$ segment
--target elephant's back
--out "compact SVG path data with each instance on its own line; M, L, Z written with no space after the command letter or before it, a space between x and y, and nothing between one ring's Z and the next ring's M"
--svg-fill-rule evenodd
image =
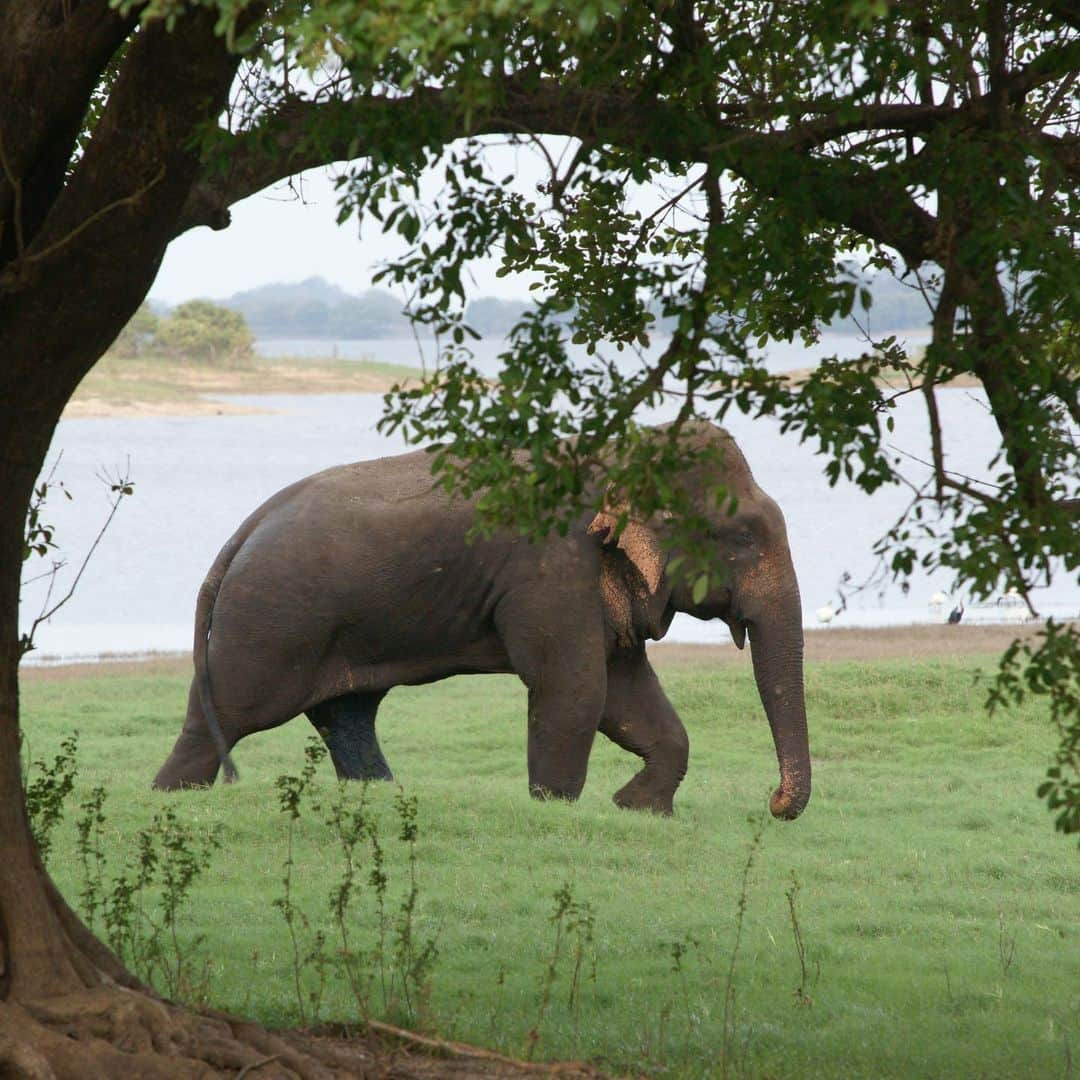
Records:
M484 568L475 566L474 552L464 541L473 510L467 502L452 502L432 484L429 454L421 452L330 468L284 489L261 506L236 533L237 550L222 580L213 619L220 635L282 639L302 639L313 646L345 625L376 625L380 619L401 619L415 603L419 620L432 599L432 583L449 578L462 586Z
M362 507L370 506L373 511L385 513L396 504L409 502L439 493L431 474L431 456L425 449L408 453L334 466L306 477L283 489L266 501L252 516L268 516L291 502L302 504L307 512L325 512L339 505Z
M424 449L408 453L336 466L312 475L294 486L298 492L316 500L323 499L334 501L345 499L357 505L369 504L384 511L395 504L414 500L436 494L437 489L431 473L431 454Z

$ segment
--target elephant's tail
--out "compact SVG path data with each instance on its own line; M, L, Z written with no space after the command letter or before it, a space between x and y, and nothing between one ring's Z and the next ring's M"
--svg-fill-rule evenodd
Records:
M196 608L193 655L197 688L200 702L208 728L216 746L226 782L234 782L239 775L231 756L212 698L208 661L208 646L212 625L213 612L220 587L233 559L248 538L249 528L241 528L222 549L209 571L199 591Z

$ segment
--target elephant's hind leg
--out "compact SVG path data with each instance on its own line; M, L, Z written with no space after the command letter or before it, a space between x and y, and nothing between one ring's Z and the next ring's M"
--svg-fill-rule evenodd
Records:
M375 720L377 711L385 692L368 692L347 694L321 703L308 710L306 714L327 745L339 779L368 780L393 780L393 775L380 749L375 732Z
M663 691L642 647L617 652L608 664L607 700L599 730L618 745L644 759L645 767L613 796L620 807L649 810L669 815L673 812L673 796L686 772L690 743L684 726Z
M153 781L153 788L161 790L177 790L182 788L203 787L213 784L220 765L218 748L210 733L200 700L195 680L191 684L185 722L172 751Z

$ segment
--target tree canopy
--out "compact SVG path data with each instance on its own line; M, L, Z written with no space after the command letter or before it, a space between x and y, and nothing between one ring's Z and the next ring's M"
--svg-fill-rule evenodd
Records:
M9 1003L136 983L68 908L43 871L26 824L19 764L17 609L26 509L64 403L143 301L169 240L197 224L224 229L234 202L305 168L338 161L343 215L373 213L413 245L384 275L411 288L413 317L447 335L448 353L427 384L391 398L386 423L446 447L432 458L438 479L457 490L483 491L484 520L539 532L562 525L580 500L597 446L615 440L608 482L634 514L680 506L680 424L700 416L722 419L730 409L779 417L785 430L820 447L827 479L849 476L869 492L883 484L910 483L911 509L882 542L891 567L901 575L918 561L951 570L974 596L1013 587L1025 595L1056 573L1077 573L1080 275L1076 258L1080 17L1068 1L838 0L786 6L749 0L587 1L569 8L543 0L474 0L468 4L212 0L9 0L0 13L0 620L0 1035L21 1047L28 1023ZM925 294L934 335L924 355L912 360L886 340L855 361L827 362L798 386L765 371L758 354L767 338L812 340L819 324L858 309L863 269L886 270ZM994 700L1030 691L1049 694L1062 745L1042 792L1062 829L1080 831L1080 633L1051 622L1029 657L1006 656ZM469 364L465 281L470 260L498 251L504 270L534 274L539 303L519 320L496 384ZM987 481L954 473L938 404L939 386L960 373L980 380L1001 440ZM922 400L932 443L927 472L904 475L884 444L898 393ZM489 151L493 140L531 144L550 158L549 180L534 194L506 184ZM628 366L611 358L649 342L656 304L676 328L659 359ZM677 422L660 435L634 425L635 409L664 395L678 403ZM40 1035L48 1056L72 1069L70 1039ZM421 199L421 175L439 169L443 189L432 205ZM700 578L714 571L702 541L685 569ZM886 365L908 377L906 389L884 389L876 377ZM567 339L587 348L588 363L570 363ZM505 453L507 445L529 450L522 465ZM100 1050L101 1071L122 1067ZM568 140L557 154L543 135Z

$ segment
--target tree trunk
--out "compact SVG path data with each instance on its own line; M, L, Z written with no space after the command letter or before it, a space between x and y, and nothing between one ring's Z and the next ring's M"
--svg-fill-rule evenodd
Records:
M84 985L64 940L60 925L48 902L28 826L21 778L18 681L18 602L23 550L23 519L16 509L27 505L53 430L33 423L30 430L14 425L7 427L0 450L0 489L10 510L0 516L0 793L0 994L17 997L62 992Z
M200 165L193 138L202 122L212 122L223 106L238 62L213 32L213 12L191 12L168 34L161 23L144 29L130 44L127 59L90 145L49 208L22 209L17 248L0 267L0 532L0 1074L7 1076L205 1076L222 1067L234 1073L271 1056L278 1075L327 1075L314 1056L282 1044L254 1026L188 1014L163 1002L135 979L69 908L42 865L29 828L20 762L18 610L26 509L64 406L80 381L119 332L150 287ZM14 102L28 115L47 114L54 101ZM18 140L11 138L4 173L20 165ZM22 182L34 176L32 163L23 163ZM18 79L4 83L9 97Z
M213 124L226 102L238 62L214 33L215 11L192 9L168 33L161 21L144 27L132 39L107 106L81 159L65 174L82 112L69 102L76 82L93 76L47 66L59 43L95 49L99 67L123 37L124 25L103 0L47 8L29 1L0 7L0 61L0 136L4 136L0 191L0 816L0 1076L35 1078L260 1076L320 1078L385 1073L387 1052L371 1040L311 1038L298 1033L272 1036L257 1025L216 1014L194 1014L162 1000L133 976L68 907L42 864L29 828L20 759L18 609L26 510L62 410L80 381L119 333L145 296L181 217L200 167L197 138L202 124ZM495 1056L440 1048L471 1060L467 1068L394 1062L399 1076L462 1074L521 1075L524 1069ZM8 55L14 42L20 67ZM16 131L11 116L26 120Z

